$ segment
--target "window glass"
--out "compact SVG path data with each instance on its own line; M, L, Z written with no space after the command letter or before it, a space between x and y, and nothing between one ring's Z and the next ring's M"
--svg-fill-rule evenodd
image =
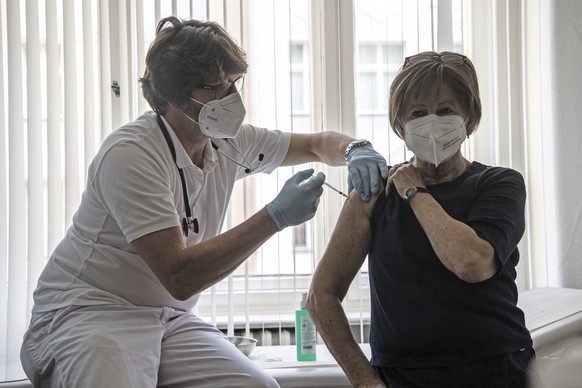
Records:
M372 64L376 63L376 59L377 49L375 45L373 44L361 44L360 47L358 58L358 62L362 64Z
M380 86L375 73L371 72L360 72L358 79L358 108L360 112L368 111L372 111L378 106L377 97L377 90L378 86Z
M299 113L307 108L305 104L306 100L305 96L306 92L305 87L305 74L301 71L293 71L291 74L291 96L292 110Z
M244 101L247 108L247 121L258 126L297 133L311 133L311 97L313 92L310 68L310 53L309 1L303 0L266 3L246 2L243 11L248 23L244 31L248 61L250 66L245 85ZM397 0L354 0L355 40L354 44L356 121L356 137L370 139L376 148L392 164L401 162L409 157L403 141L391 130L388 120L388 102L389 86L406 56L422 50L431 50L431 20L434 2L423 0L412 2ZM225 317L228 313L228 294L235 298L234 314L250 314L256 318L256 311L265 311L280 318L295 309L297 293L308 288L311 275L319 258L315 256L313 242L319 240L325 244L322 229L334 227L330 225L314 227L313 220L300 226L286 229L269 240L260 248L229 278L204 293L199 309L202 316L214 315ZM235 226L253 214L275 197L287 179L294 173L309 166L282 167L268 175L262 174L248 178L238 183L233 193L227 228ZM367 314L369 300L366 263L359 278L354 284L355 294L349 293L346 300L348 310L355 308L361 314ZM454 12L460 13L460 8L454 8ZM460 46L461 42L455 41L455 46Z
M266 2L244 2L243 13L248 23L244 29L243 47L246 51L249 70L246 77L243 98L247 112L246 121L256 126L296 133L307 133L312 131L310 111L311 96L309 52L309 4L307 0ZM266 242L242 265L228 278L203 293L197 312L203 317L210 320L216 319L222 329L230 309L237 315L247 312L253 316L248 319L255 325L268 321L270 325L285 319L280 317L292 313L296 307L296 300L301 291L307 290L315 264L313 248L313 220L301 225L284 229ZM255 213L275 198L285 183L293 174L311 166L303 165L292 167L281 167L269 174L260 174L249 177L236 183L225 225L225 230L236 226ZM268 317L261 316L259 312L266 312ZM245 321L244 317L236 322Z
M430 0L407 1L397 0L359 0L354 2L356 58L357 122L357 138L366 138L373 142L375 148L385 156L390 164L399 163L411 156L406 150L403 141L392 132L388 120L389 87L397 72L403 63L404 57L421 51L434 50L437 39L431 28L435 28L433 21L437 19L438 3ZM453 41L450 45L457 51L462 51L462 8L460 0L452 0L452 17Z
M293 64L303 64L303 59L304 55L303 54L304 44L298 43L292 43L290 46L290 62Z

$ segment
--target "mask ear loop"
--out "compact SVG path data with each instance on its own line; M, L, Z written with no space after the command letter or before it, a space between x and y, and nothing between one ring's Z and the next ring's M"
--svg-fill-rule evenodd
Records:
M203 103L189 96L188 98L193 101L203 106L207 106L210 104L206 103ZM211 100L211 102L214 101L218 101L215 99L213 100Z
M203 125L191 117L182 110L181 109L182 114L184 114L186 118L187 118L191 121L196 124L201 128L203 127L207 130L209 130L209 127ZM209 106L209 104L205 104L194 99L195 98L189 97L192 101L196 101L195 102L200 104L204 107L205 106ZM214 111L214 108L211 109ZM217 100L212 100L215 101Z
M252 167L252 165L234 144L229 139L225 139L234 150L239 154L246 164L246 165L239 162L227 154L221 149L212 141L211 142L212 147L218 152L219 152L232 162L245 169L245 173L249 174L259 168L264 158L264 154L259 154L259 162L256 167ZM188 115L182 110L182 112L187 118L201 127L202 125ZM207 106L210 104L205 104L191 97L187 97L197 103L203 106ZM208 129L208 127L205 128Z
M182 110L183 111L181 111L184 116L191 121L196 124L201 128L202 126L203 125L199 123L199 122L195 120L187 114ZM207 129L208 129L208 127L204 127Z
M211 142L212 147L218 152L219 152L232 162L241 167L245 168L245 173L249 174L259 168L264 158L264 154L262 153L259 154L259 162L256 167L252 167L252 166L242 153L229 140L231 139L225 139L231 146L243 159L246 165L239 162L227 154L221 149L212 141Z

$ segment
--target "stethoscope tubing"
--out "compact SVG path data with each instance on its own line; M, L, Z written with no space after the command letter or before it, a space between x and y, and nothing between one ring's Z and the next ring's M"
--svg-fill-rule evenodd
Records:
M162 132L171 154L173 160L178 170L180 176L184 203L185 215L182 221L182 229L185 237L188 237L188 231L191 230L195 233L199 233L199 226L197 218L192 217L190 206L188 190L184 174L183 169L178 166L175 148L172 140L165 124L162 119L160 114L156 113L158 124ZM255 171L260 165L264 157L263 153L259 154L259 164L253 168L252 166L238 148L227 139L228 142L232 147L241 157L247 165L245 165L237 161L227 154L212 141L211 142L212 147L218 152L219 152L232 162L245 169L245 172L248 174Z

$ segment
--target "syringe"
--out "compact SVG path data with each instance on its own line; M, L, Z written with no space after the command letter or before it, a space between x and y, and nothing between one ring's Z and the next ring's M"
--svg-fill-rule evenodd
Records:
M328 183L324 181L324 185L325 185L334 191L345 197L345 198L349 198L348 195L347 195L341 191L337 189Z

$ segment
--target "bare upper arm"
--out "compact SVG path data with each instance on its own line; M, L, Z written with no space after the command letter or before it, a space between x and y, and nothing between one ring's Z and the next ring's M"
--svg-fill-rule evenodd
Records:
M372 210L378 195L373 196L370 201L364 202L356 191L353 191L343 207L327 247L315 271L312 283L313 292L336 293L340 300L344 297L351 283L361 267L369 251L371 236L370 218Z
M176 269L175 268L179 263L178 258L181 251L186 248L182 231L179 226L164 229L144 235L131 242L131 245L135 248L137 252L158 278L168 291L172 293L172 275Z

